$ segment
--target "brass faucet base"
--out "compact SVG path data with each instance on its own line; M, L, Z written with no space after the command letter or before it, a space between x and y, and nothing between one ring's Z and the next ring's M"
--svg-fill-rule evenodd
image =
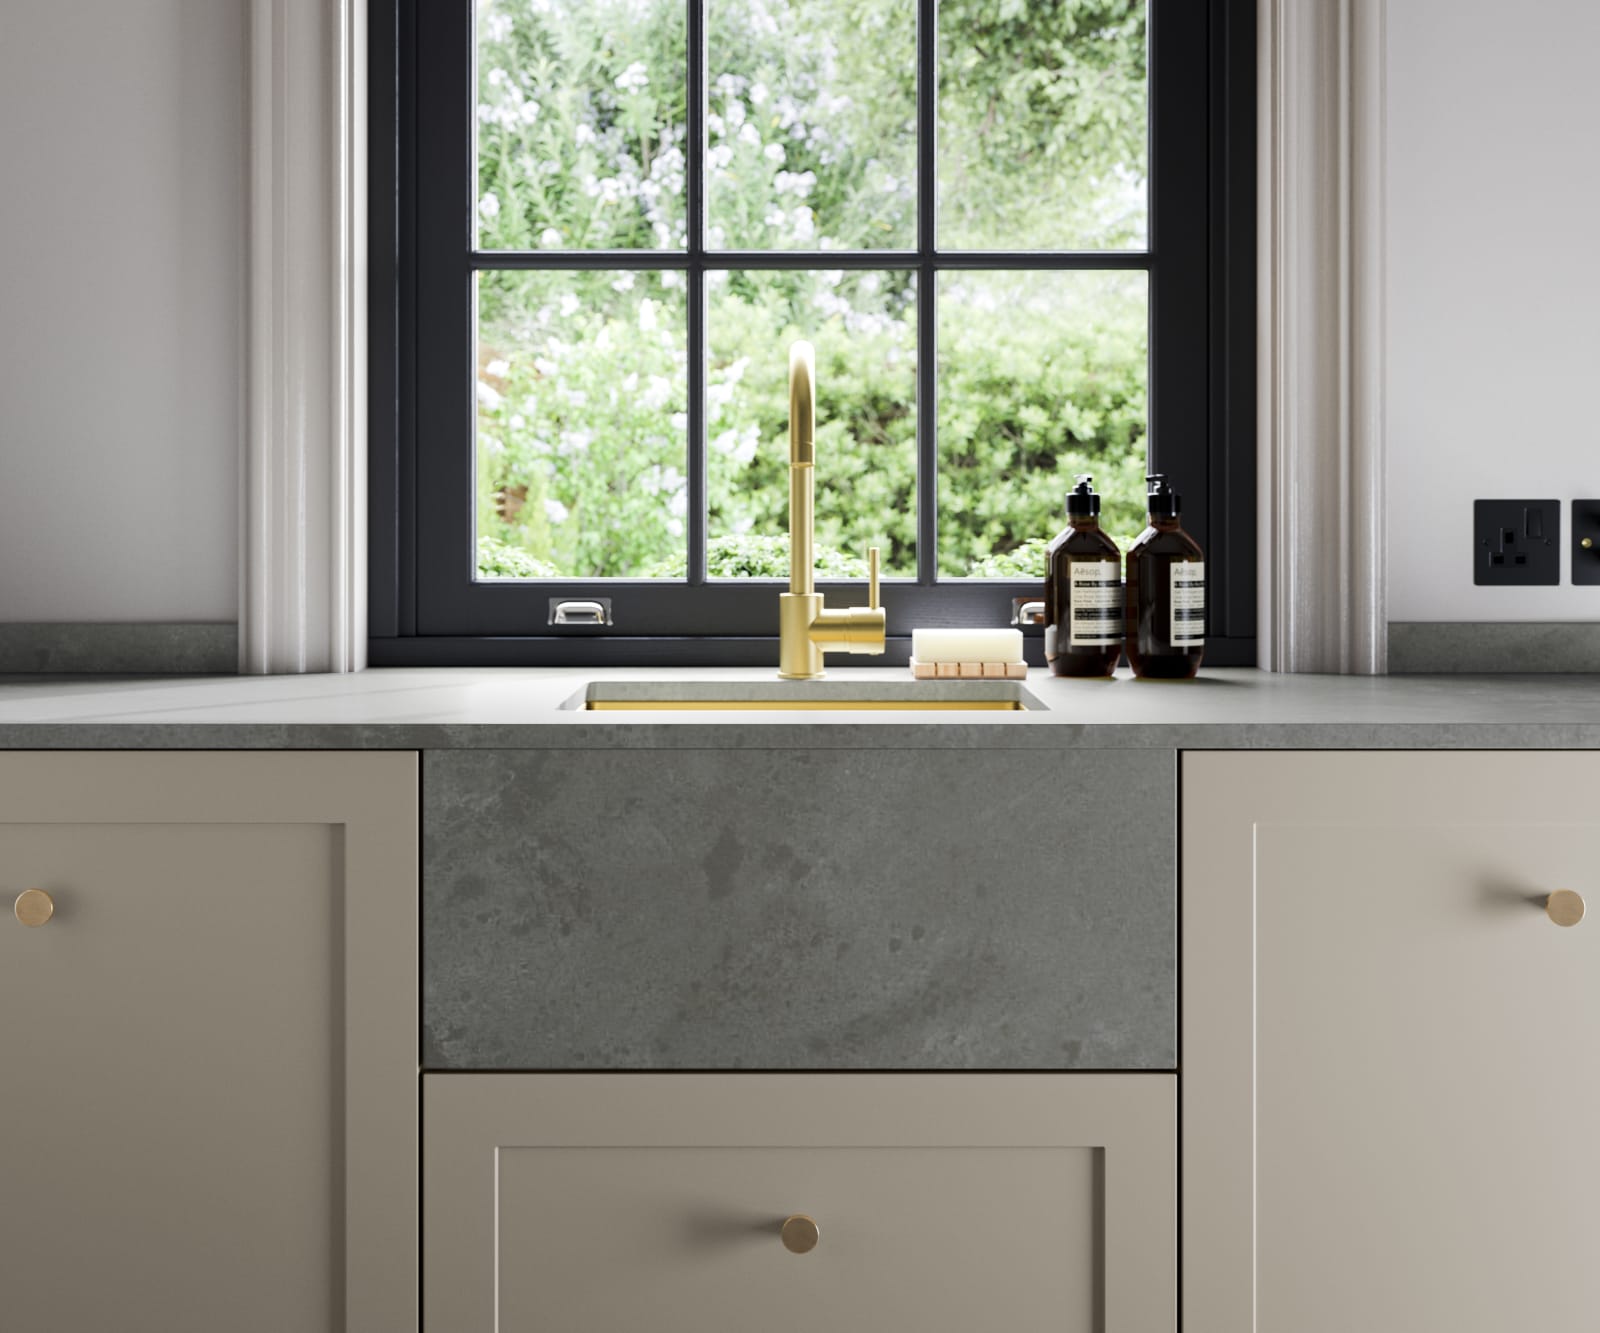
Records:
M812 680L824 678L823 652L810 640L811 627L823 609L823 596L816 593L780 593L779 598L780 642L779 678L793 680Z

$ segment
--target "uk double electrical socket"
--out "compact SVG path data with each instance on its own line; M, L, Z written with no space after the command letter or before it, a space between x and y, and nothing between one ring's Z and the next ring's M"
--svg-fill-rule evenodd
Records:
M1476 500L1474 506L1474 584L1481 586L1523 586L1556 585L1560 583L1560 501L1552 499L1508 500Z

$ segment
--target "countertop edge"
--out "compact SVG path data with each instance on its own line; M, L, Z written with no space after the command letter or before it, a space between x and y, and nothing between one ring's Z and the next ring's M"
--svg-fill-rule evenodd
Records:
M138 749L205 750L780 749L888 748L907 749L1132 749L1193 750L1288 749L1600 749L1600 724L1536 722L1384 722L1060 723L1038 728L952 720L929 724L748 720L722 722L649 722L541 724L291 723L112 723L95 721L0 724L0 750L105 750Z

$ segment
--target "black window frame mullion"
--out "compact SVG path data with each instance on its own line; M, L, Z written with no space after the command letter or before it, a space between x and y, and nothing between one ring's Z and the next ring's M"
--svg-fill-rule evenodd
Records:
M706 301L704 256L705 234L705 179L706 51L705 28L706 0L686 0L686 178L687 242L691 258L686 281L687 323L688 479L686 584L696 589L707 582L708 476L706 426Z
M916 432L917 454L916 491L917 516L916 579L918 586L929 587L939 584L938 566L937 309L937 181L936 136L938 97L937 0L918 0L916 32L917 216L917 279Z

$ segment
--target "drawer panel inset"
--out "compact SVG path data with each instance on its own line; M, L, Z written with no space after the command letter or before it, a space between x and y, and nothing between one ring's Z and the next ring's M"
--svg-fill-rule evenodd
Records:
M814 1333L818 1328L1090 1333L1119 1328L1151 1333L1174 1326L1175 1080L1168 1076L725 1075L429 1076L425 1080L428 1329L547 1328L582 1333L641 1327L660 1330L755 1329L768 1333Z

